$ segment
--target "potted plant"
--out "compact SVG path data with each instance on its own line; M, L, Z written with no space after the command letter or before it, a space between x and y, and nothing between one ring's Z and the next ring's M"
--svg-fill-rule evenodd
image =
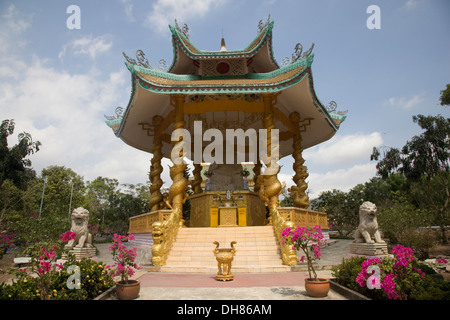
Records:
M302 249L305 255L300 258L300 262L304 262L306 258L309 278L305 279L305 287L307 294L313 297L323 297L327 296L329 289L329 279L323 278L318 278L314 266L314 261L321 258L320 246L326 244L326 241L321 231L321 227L318 225L310 229L300 226L295 229L287 228L282 231L282 240L283 244L292 245L292 249L298 250Z
M138 266L134 261L136 257L137 248L129 249L121 242L135 239L131 233L127 236L121 236L117 234L114 234L113 241L113 245L109 247L109 249L113 256L114 265L105 266L112 278L116 277L120 277L120 280L116 282L115 292L120 300L131 300L138 297L140 290L140 280L132 280L128 278L135 274L135 269L141 269L142 267Z

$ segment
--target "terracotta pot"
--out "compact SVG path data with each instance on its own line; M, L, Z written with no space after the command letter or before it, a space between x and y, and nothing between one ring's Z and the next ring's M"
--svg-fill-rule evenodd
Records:
M116 283L115 291L119 300L132 300L138 297L140 290L140 282L137 280L130 280L126 281L120 281Z
M315 279L305 279L305 288L308 295L312 297L326 297L329 291L330 286L329 279L322 278L319 278Z

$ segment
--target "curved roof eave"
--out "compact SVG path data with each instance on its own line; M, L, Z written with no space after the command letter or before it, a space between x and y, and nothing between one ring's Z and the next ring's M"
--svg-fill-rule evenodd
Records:
M266 25L258 34L255 38L245 49L230 51L203 51L198 49L180 32L174 26L168 25L172 33L173 53L173 60L171 65L168 70L168 72L172 72L177 66L179 59L180 52L189 58L194 60L199 59L222 59L245 58L250 58L256 55L267 41L270 60L274 67L278 69L280 67L273 56L272 35L272 31L274 23L273 21Z
M253 74L248 78L252 84L255 80L273 79L278 76L291 72L290 76L285 78L282 82L265 84L258 87L250 84L246 86L245 90L238 90L236 85L222 86L218 86L214 89L212 86L204 87L192 85L168 86L165 89L158 83L159 89L152 88L152 84L149 80L145 78L145 75L166 79L176 83L178 81L190 81L194 83L199 83L200 76L178 75L172 74L158 70L145 68L125 62L132 75L132 88L129 102L125 111L120 119L111 120L106 122L113 130L116 136L120 138L129 145L144 151L151 152L145 147L137 145L122 135L132 108L136 101L138 92L146 92L156 94L152 97L160 97L157 99L167 99L169 105L169 98L170 94L225 94L229 93L233 94L248 93L266 93L271 92L275 93L284 91L296 101L295 93L288 93L299 91L293 88L302 83L305 77L307 82L308 88L306 91L312 104L322 116L330 129L326 137L319 138L320 141L312 141L308 143L309 147L329 139L337 132L340 124L335 122L336 115L328 111L326 107L320 102L315 93L311 71L310 67L313 61L313 53L310 56L274 71L264 74ZM345 116L339 118L340 122L345 121ZM283 95L278 98L284 100L287 95ZM289 100L288 105L294 105Z

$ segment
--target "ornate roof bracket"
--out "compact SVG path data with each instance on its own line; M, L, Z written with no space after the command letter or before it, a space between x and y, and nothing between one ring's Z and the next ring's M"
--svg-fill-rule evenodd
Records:
M136 51L136 56L137 62L136 60L129 57L123 52L123 56L124 56L128 63L139 66L149 69L153 69L148 60L145 56L145 53L141 50L140 49ZM166 61L163 59L161 59L158 64L160 70L163 71L167 71L168 67Z
M257 34L259 34L263 31L265 27L269 25L270 21L270 15L269 13L267 21L264 24L263 20L260 20L258 24Z
M186 39L189 39L189 26L188 28L187 24L183 24L183 26L181 29L179 26L176 19L175 20L175 26L176 30L180 32L181 34L185 36Z
M337 111L337 103L334 101L330 101L328 106L326 108L327 112L330 114L331 118L335 120L335 121L338 125L343 122L346 118L347 117L346 115L348 111L349 110L341 111Z
M292 54L292 58L286 57L283 59L282 66L286 66L295 62L299 60L302 60L310 56L314 47L314 43L312 43L312 45L309 50L305 51L302 56L303 47L301 43L297 43L294 49L294 53Z
M147 136L154 136L155 134L155 125L151 124L147 122L142 122L137 124L140 125L142 129L143 130L147 132Z
M115 110L115 114L117 115L113 116L108 116L104 115L105 118L109 121L117 120L118 119L122 119L123 115L123 108L119 106Z

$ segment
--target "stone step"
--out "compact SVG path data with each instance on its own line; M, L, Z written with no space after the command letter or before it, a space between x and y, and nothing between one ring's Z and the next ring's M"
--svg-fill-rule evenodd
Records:
M233 261L232 273L282 272L291 272L291 267L282 264L280 249L275 236L272 226L261 226L259 227L241 227L209 228L183 228L178 231L177 237L170 252L165 265L160 268L160 272L210 273L217 274L218 267L213 251L216 246L213 242L218 241L220 245L219 248L230 248L230 242L235 241L236 254Z

